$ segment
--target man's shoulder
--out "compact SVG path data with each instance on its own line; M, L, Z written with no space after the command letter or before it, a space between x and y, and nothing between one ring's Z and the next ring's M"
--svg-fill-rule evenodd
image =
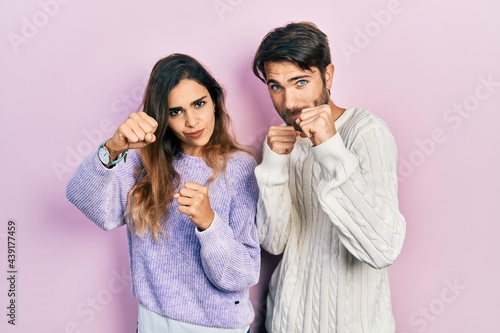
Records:
M370 111L368 110L357 107L347 108L345 112L348 112L346 119L338 131L346 145L349 149L358 142L363 142L358 140L359 139L364 138L370 140L366 135L370 136L375 134L392 139L389 140L393 140L391 131L385 121Z
M351 133L358 133L363 132L370 129L375 129L380 128L384 130L388 130L389 129L385 121L370 111L359 107L351 107L346 109L348 116L343 126L344 132Z

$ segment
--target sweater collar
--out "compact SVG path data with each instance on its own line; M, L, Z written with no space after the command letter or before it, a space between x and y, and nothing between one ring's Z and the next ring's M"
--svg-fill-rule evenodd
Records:
M186 166L189 167L205 167L207 166L203 157L193 156L182 153L179 153L174 159L174 163L181 163Z
M352 106L352 107L347 108L335 122L335 127L337 131L351 118L353 113L356 108L357 107Z

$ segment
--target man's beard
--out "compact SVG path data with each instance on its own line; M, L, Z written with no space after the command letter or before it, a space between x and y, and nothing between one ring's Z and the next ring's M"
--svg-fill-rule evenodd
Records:
M297 106L290 109L285 109L282 111L277 110L278 113L288 126L293 126L297 131L302 132L302 128L293 120L291 118L297 115L300 115L303 109L311 107L316 107L321 105L328 104L330 96L329 91L324 87L320 96L313 102L313 106Z

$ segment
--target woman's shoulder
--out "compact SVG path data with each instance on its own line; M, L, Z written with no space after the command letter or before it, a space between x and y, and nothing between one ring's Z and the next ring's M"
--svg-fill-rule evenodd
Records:
M256 161L254 157L249 153L245 151L241 150L233 151L230 155L227 163L227 167L229 171L242 170L247 169L253 171L256 165Z
M237 150L229 154L229 161L231 161L234 163L256 163L256 161L253 155L246 151L242 150Z

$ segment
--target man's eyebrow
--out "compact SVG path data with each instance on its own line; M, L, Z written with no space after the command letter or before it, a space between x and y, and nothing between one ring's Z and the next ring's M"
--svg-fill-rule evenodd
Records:
M278 85L281 84L277 81L273 79L268 79L266 83L269 85L270 84L276 84Z
M301 75L293 77L288 80L288 82L291 82L299 80L306 78L310 78L311 76L312 75L305 74L303 75Z
M304 74L302 75L295 76L287 80L288 83L292 82L306 78L310 78L311 76L312 75ZM277 81L273 79L268 79L267 82L268 86L270 84L275 84L279 85L280 83Z

